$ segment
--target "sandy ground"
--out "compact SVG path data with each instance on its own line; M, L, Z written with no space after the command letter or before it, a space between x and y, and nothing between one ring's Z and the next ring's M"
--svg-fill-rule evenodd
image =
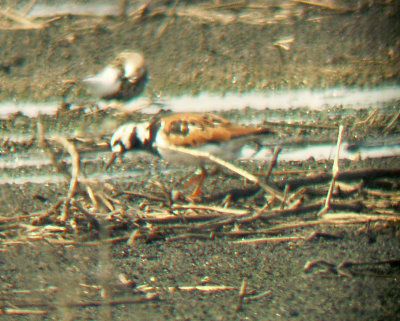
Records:
M86 93L79 80L98 71L118 53L129 48L142 51L146 57L151 80L148 89L157 95L168 94L197 93L205 90L218 92L231 91L267 90L291 88L323 88L331 86L373 86L399 82L400 45L398 36L400 32L399 9L395 4L366 6L355 11L325 10L317 7L294 4L286 9L275 6L261 12L260 25L247 23L256 20L251 14L247 21L244 17L240 23L213 23L215 10L207 10L200 18L165 15L165 9L158 14L155 8L139 20L136 16L125 19L118 17L58 17L45 28L34 30L0 31L2 69L0 70L1 84L0 99L31 100L54 100L63 96L73 100L84 97ZM282 21L270 24L270 20L277 15ZM230 10L222 10L220 14L233 14ZM289 40L286 47L276 45Z
M340 171L381 170L379 178L366 175L347 180L334 195L336 207L328 213L364 215L364 220L349 224L324 222L316 217L316 210L284 214L262 209L271 198L237 175L222 173L209 179L202 199L195 204L223 208L223 197L232 194L228 209L250 212L245 221L222 213L209 219L203 215L215 215L214 210L195 209L195 220L190 210L173 208L190 204L178 199L171 203L167 196L182 189L181 178L188 174L186 170L172 169L159 159L141 153L118 161L109 171L116 174L134 169L139 173L132 182L115 180L90 183L100 204L95 210L87 191L80 191L74 196L67 221L59 222L70 179L57 184L4 184L0 186L0 272L1 286L0 317L9 320L143 320L197 320L202 319L225 320L396 320L400 318L399 263L400 257L398 157L340 161ZM366 4L356 10L335 10L297 4L290 6L284 19L275 23L255 25L242 21L223 23L212 14L213 22L199 17L167 14L164 6L158 14L152 6L142 18L59 16L40 30L0 30L0 100L80 102L87 107L93 99L79 83L82 78L99 70L120 51L129 48L141 50L146 56L150 78L146 90L149 95L196 93L206 90L215 92L294 88L323 88L336 85L369 87L397 83L399 79L399 4ZM288 111L311 127L275 125L280 138L300 137L335 142L339 123L346 125L345 139L360 142L399 136L398 102L393 102L384 108L353 111L337 106L322 111L296 110ZM70 110L66 103L56 116L41 117L45 134L57 132L69 138L75 145L83 160L81 170L87 174L100 172L106 161L101 155L87 161L85 156L107 151L109 135L117 124L131 119L145 119L146 115L118 115L118 110ZM1 156L34 154L50 160L49 151L43 152L36 134L37 121L17 114L1 121ZM333 161L309 160L305 162L278 162L271 179L283 191L286 180L330 173ZM300 198L304 206L324 201L330 179L321 184L302 184L309 189ZM48 160L46 165L8 169L6 174L12 177L46 174L55 175L55 164ZM265 118L284 115L288 110L224 112L229 119L257 118L259 112ZM238 161L237 165L262 176L267 171L268 163ZM261 16L270 21L285 9L275 4ZM165 215L171 212L176 216L166 221L146 219L146 215L156 212ZM48 141L56 158L68 155L58 143ZM281 39L291 39L288 51L275 44ZM27 139L15 142L7 137L23 133ZM216 11L225 15L243 12L220 9ZM271 206L278 212L280 204L275 200ZM301 190L298 186L289 192L295 194Z

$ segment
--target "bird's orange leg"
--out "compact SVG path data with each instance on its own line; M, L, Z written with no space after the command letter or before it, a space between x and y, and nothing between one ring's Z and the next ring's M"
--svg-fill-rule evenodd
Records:
M195 189L192 193L192 194L187 197L191 198L195 198L201 195L202 193L201 189L204 181L207 176L207 171L202 167L200 167L193 175L192 177L191 177L183 183L186 186L191 185L197 183L197 185Z

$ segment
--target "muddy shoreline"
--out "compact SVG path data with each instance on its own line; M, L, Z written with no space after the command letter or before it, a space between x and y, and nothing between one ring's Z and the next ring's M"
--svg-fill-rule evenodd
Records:
M352 220L367 216L363 221L344 224L319 221L316 213L322 205L303 211L312 203L324 202L330 178L320 185L300 183L307 190L298 213L279 213L279 203L273 200L272 211L264 213L265 219L259 220L254 215L263 208L269 198L240 177L229 172L224 172L208 180L203 200L192 204L178 199L170 203L169 197L185 189L180 181L189 173L186 169L172 167L153 156L139 153L126 156L113 165L109 173L111 180L93 179L89 184L81 175L80 182L92 188L100 203L95 206L86 192L80 191L74 197L66 222L59 221L65 209L64 201L70 187L70 181L61 171L59 183L2 184L0 188L1 198L8 201L1 203L2 266L4 300L2 313L12 316L9 302L28 314L27 319L42 319L33 313L42 313L50 320L59 316L85 320L106 318L110 319L149 318L173 320L198 319L305 319L330 318L334 320L367 319L396 319L398 314L398 250L400 243L399 222L390 220L398 218L398 174L383 176L385 170L398 168L399 157L339 161L342 173L360 170L382 170L381 177L372 178L371 174L348 180L341 180L334 194L335 207L329 212L333 215L357 215L342 220ZM90 141L57 124L73 124L83 117L76 112L68 122L62 120L71 116L48 117L41 120L52 128L64 128L66 137L75 145L82 158L81 173L98 174L106 162L108 135L93 135ZM2 142L5 155L36 153L44 158L46 165L9 168L6 173L15 178L32 175L56 175L56 167L50 160L49 152L43 152L34 135L24 141ZM273 181L283 189L287 180L300 179L331 173L332 160L320 161L311 159L300 162L278 162L272 174ZM316 128L306 131L300 126L277 126L289 136L299 135L337 136L337 129L321 130L320 125L347 122L354 124L368 120L370 114L364 109L351 120L343 113L333 121L324 111L314 113L306 123L312 125L312 119L320 119ZM396 109L390 108L377 114L384 122L368 123L368 128L356 125L350 133L360 137L377 137L392 119ZM262 177L267 172L269 161L240 161L236 165ZM49 139L48 143L58 159L68 159L68 154L61 145ZM135 170L137 174L131 180L118 178L119 174ZM233 119L245 117L243 111L224 113ZM250 216L239 218L230 217L225 211L245 214ZM245 295L241 301L239 294L244 281L247 285ZM12 132L12 122L3 121L3 127ZM104 196L112 203L113 211L101 200ZM105 156L86 158L88 152ZM68 174L72 169L70 160L65 167ZM93 117L93 127L103 119ZM38 119L26 119L33 127ZM299 187L293 187L293 195L299 193ZM396 134L398 125L387 134ZM192 212L190 206L201 206ZM267 111L251 111L256 114Z
M45 28L34 30L0 30L0 47L8 49L1 52L2 66L0 73L2 87L0 99L5 100L11 99L37 101L57 98L73 101L87 97L87 92L80 83L81 79L99 71L118 53L129 48L142 51L146 57L150 78L147 90L149 95L179 94L188 93L195 94L204 91L216 92L284 89L289 88L323 88L339 86L351 86L372 87L384 84L394 84L399 82L399 67L400 45L397 37L400 32L399 9L396 4L386 5L376 5L345 13L296 4L285 11L288 15L276 23L269 24L231 23L225 24L218 21L205 21L196 17L169 16L168 11L152 8L140 18L59 16ZM284 48L277 45L281 42L290 41ZM278 6L276 15L285 10ZM204 12L205 17L214 10ZM266 17L272 13L265 11Z

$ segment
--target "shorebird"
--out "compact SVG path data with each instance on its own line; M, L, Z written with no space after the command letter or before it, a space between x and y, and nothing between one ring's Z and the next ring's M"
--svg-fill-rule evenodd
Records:
M190 197L198 196L201 192L201 186L207 174L204 166L207 161L205 158L199 157L183 152L177 151L176 146L208 153L224 160L234 160L239 156L242 149L245 144L251 141L257 140L260 135L269 135L275 133L268 127L249 127L233 123L223 117L210 113L175 113L161 117L155 118L149 122L139 123L127 123L122 125L116 130L111 139L110 145L113 153L111 158L106 167L107 169L117 156L127 151L134 150L146 150L161 157L171 163L176 163L198 167L198 185Z
M124 51L116 56L112 63L104 67L100 72L93 76L83 79L83 82L93 94L107 100L113 99L128 100L140 94L143 90L147 79L147 75L144 56L141 53L133 51Z

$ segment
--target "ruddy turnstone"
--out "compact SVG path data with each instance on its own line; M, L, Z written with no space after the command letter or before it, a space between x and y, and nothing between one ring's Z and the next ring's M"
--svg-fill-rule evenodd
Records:
M204 166L206 159L175 150L170 147L183 147L209 153L224 160L232 160L237 158L246 142L254 140L257 135L265 135L274 133L269 127L249 127L233 123L223 117L209 113L174 113L163 117L156 117L149 122L143 123L129 123L121 125L115 132L112 137L110 143L113 155L107 165L106 168L113 162L116 156L130 150L146 150L161 157L169 162L173 162L194 165L200 168L200 173L197 187L191 196L197 196L200 192L201 184L206 176L206 172Z
M112 63L108 65L96 75L83 79L83 82L93 94L105 99L116 99L127 100L139 94L143 91L147 77L144 57L141 53L133 51L124 51L117 56Z

